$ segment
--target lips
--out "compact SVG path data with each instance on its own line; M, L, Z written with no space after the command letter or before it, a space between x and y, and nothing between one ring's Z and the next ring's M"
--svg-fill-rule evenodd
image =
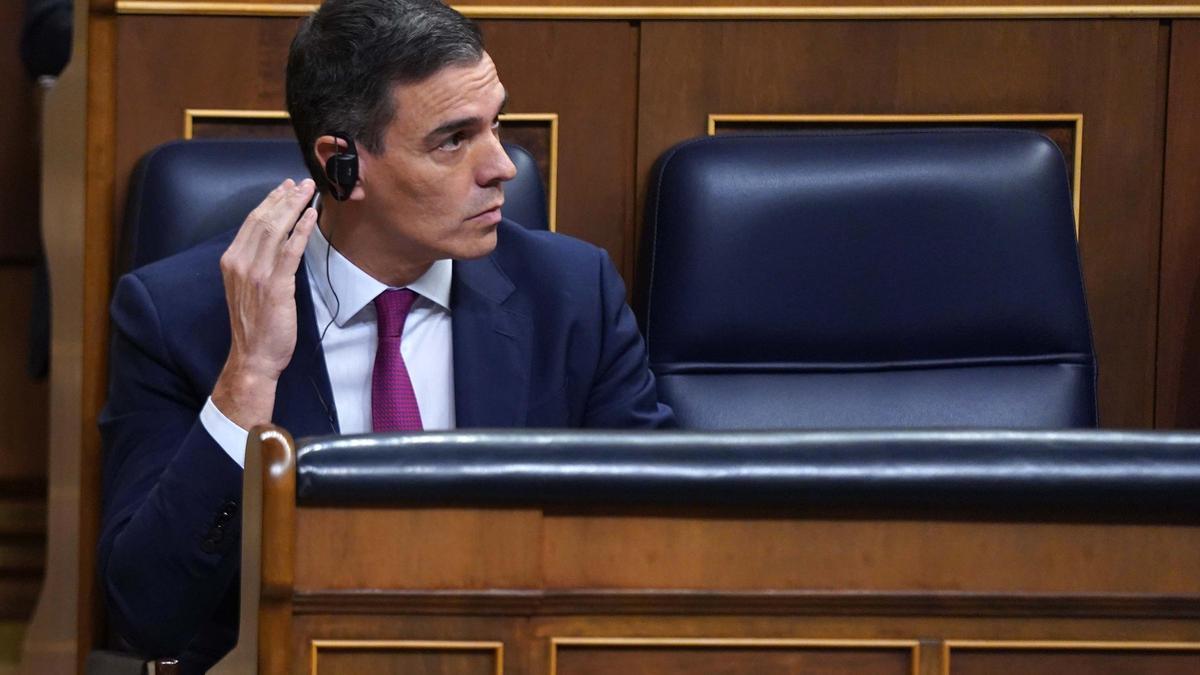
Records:
M472 218L481 216L490 212L500 210L503 205L503 202L500 202L488 207L474 215Z
M474 220L478 219L499 221L503 202L501 202L483 210L472 216L467 220Z

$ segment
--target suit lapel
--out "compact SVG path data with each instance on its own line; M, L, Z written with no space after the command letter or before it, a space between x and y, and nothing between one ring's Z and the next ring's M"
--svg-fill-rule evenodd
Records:
M455 261L451 294L456 415L456 425L460 428L504 428L524 425L526 416L532 350L530 321L527 317L502 306L515 288L493 259L489 257L467 261Z
M282 373L278 385L274 417L278 424L288 430L295 438L338 433L334 403L323 352L320 345L306 268L302 260L296 275L297 342L291 363Z

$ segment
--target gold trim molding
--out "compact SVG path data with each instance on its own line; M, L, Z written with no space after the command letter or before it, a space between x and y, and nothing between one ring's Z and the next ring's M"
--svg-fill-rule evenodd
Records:
M1072 171L1072 194L1076 239L1079 234L1079 216L1081 204L1083 113L1051 113L1047 114L913 114L847 115L831 114L819 115L785 114L708 114L707 135L715 136L717 125L723 122L750 124L804 123L815 124L928 124L962 123L973 124L1027 122L1071 122L1074 126L1074 159Z
M860 6L748 7L725 6L697 7L648 5L627 7L596 5L562 6L521 6L455 5L456 9L472 19L665 20L835 20L858 19L973 19L1019 18L1030 19L1061 18L1183 18L1200 17L1200 5L1138 4L1098 4L1094 5L946 6L913 5L909 6L867 5ZM187 2L176 0L116 0L116 13L123 14L262 16L302 16L314 12L319 3L265 3L218 1Z
M286 111L268 110L209 109L189 109L184 110L183 139L188 140L193 139L195 122L201 120L226 119L281 120L286 120L290 118Z
M920 642L916 640L848 639L743 638L617 637L552 637L550 643L550 659L549 675L558 675L557 664L559 647L611 647L618 648L641 647L658 647L682 649L708 648L717 649L724 648L747 649L753 648L768 649L819 649L823 648L842 649L887 649L892 650L905 649L910 650L911 675L920 675Z
M975 650L1013 650L1106 651L1186 652L1200 651L1200 643L1189 642L1089 641L1031 641L947 640L942 643L941 654L941 675L951 675L951 649L957 649L962 651Z
M547 181L548 217L549 231L557 232L558 155L559 139L559 117L557 113L502 113L500 117L501 125L506 122L535 122L548 123L550 130L549 163Z
M548 221L550 231L556 232L557 214L559 118L558 113L501 113L500 118L502 124L507 121L518 122L539 122L548 124L550 128L549 163L547 181ZM184 110L183 138L190 141L193 137L195 123L200 120L225 119L285 120L290 118L286 111L274 110L214 109L195 109L189 108Z
M318 657L320 649L333 650L390 650L459 651L481 651L493 653L495 661L494 675L503 675L504 644L498 641L439 641L417 640L361 640L339 639L312 639L310 643L311 675L318 675Z

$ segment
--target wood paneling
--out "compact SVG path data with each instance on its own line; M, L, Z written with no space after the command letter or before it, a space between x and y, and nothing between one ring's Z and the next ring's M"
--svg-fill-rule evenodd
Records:
M398 641L374 641L369 643L342 641L315 642L314 649L316 662L311 670L317 675L376 673L382 675L497 675L502 672L502 649L498 646L473 646L468 643L430 643Z
M0 239L0 312L5 317L0 329L0 620L27 621L33 610L45 565L47 409L48 386L44 380L34 380L28 372L36 263L40 256L39 199L39 139L37 129L37 90L21 64L14 39L0 56L0 124L5 132L0 138L0 210L4 215L3 235ZM0 33L19 37L25 4L14 2L0 6ZM7 660L0 653L0 665Z
M115 186L112 168L116 151L116 17L106 13L92 17L87 26L88 62L88 84L86 92L87 138L85 201L85 221L83 243L84 278L95 282L83 287L82 374L82 413L78 420L83 438L79 500L79 539L88 542L97 542L100 527L101 477L103 459L97 427L99 414L108 392L107 363L109 328L107 307L110 296L114 233L111 208ZM79 550L79 651L76 656L77 667L81 669L92 646L104 643L104 621L100 618L103 605L102 594L96 591L96 552L94 544Z
M1014 673L1025 675L1110 675L1128 673L1163 675L1182 675L1200 672L1200 651L1180 651L1122 648L1117 644L1108 649L1032 649L1010 650L1003 649L963 650L951 649L948 675L1010 675Z
M1196 122L1200 109L1200 21L1177 21L1172 24L1172 33L1161 247L1162 257L1160 308L1158 319L1158 342L1156 426L1164 428L1200 427L1200 170L1197 166L1200 155L1200 126Z
M27 621L33 611L45 566L46 488L47 382L31 379L26 370L34 272L31 265L0 265L0 306L7 317L0 327L0 425L0 619Z
M116 98L118 102L115 156L115 213L119 224L130 174L137 160L148 150L161 143L182 137L184 111L190 108L252 110L282 110L286 52L299 21L288 18L262 19L203 17L180 20L174 17L122 17L117 32Z
M554 23L552 22L481 22L488 49L496 59L510 98L507 113L555 113L559 114L558 230L590 241L607 249L619 265L629 252L628 242L634 227L634 166L637 30L626 22ZM183 21L169 17L123 17L118 40L117 100L140 102L138 106L122 106L118 115L116 159L116 215L119 222L129 176L137 159L155 145L181 136L185 109L282 110L285 54L296 25L295 19L266 19L198 17Z
M542 570L547 588L636 588L737 590L758 589L895 591L935 588L973 592L1036 593L1103 591L1109 593L1200 593L1200 530L1187 527L1128 525L790 519L738 519L726 514L721 519L648 517L632 522L617 516L548 516L544 525ZM1188 547L1175 544L1194 540ZM1149 579L1146 569L1157 570Z
M1200 21L1106 20L755 21L481 20L481 26L511 98L509 112L558 113L560 122L558 230L605 246L630 280L644 183L652 161L674 142L704 133L708 113L912 114L1080 113L1084 115L1081 244L1100 362L1102 422L1107 426L1199 425L1200 334L1189 323L1199 281L1195 259L1200 250L1196 177ZM513 605L488 621L421 613L460 611L469 598L404 618L375 616L297 617L298 634L518 641L521 653L506 652L507 673L546 673L549 636L655 634L910 638L926 634L991 638L1169 636L1198 639L1194 606L1199 545L1194 529L1166 527L946 523L726 521L707 530L686 519L664 519L625 529L602 516L556 515L535 528L539 513L521 511L491 520L451 510L414 513L390 524L385 538L366 518L357 530L317 512L298 520L299 538L335 542L341 557L325 566L299 560L296 581L313 592L352 587L356 579L387 569L387 582L401 589L590 589L607 595L597 610L578 596L536 609L547 616L531 621ZM130 172L136 159L156 144L181 136L184 108L282 109L284 59L297 19L112 15L113 0L93 0L91 59L88 153L88 207L86 284L84 331L74 330L66 347L83 350L83 412L70 418L84 434L80 501L69 489L59 494L82 514L80 644L86 649L95 630L91 563L100 463L94 419L104 393L109 261ZM810 617L673 617L687 602L650 620L618 615L640 609L620 592L635 575L676 590L711 584L727 589L857 590L877 615L866 619L800 602L790 609ZM987 619L929 591L937 586L966 594L991 591L1038 599ZM1145 616L1137 621L1066 618L1098 615L1075 591L1096 587L1135 599ZM662 1L660 6L848 7L858 0ZM997 0L993 5L1092 5L1088 0ZM916 594L904 608L887 604L893 589ZM1028 621L1002 617L1041 612L1058 612L1056 620ZM526 0L472 0L463 5L527 6ZM1038 593L1067 593L1060 607ZM952 0L921 0L923 6L963 5ZM611 616L549 616L575 610ZM615 0L608 7L646 5L638 0ZM551 0L552 8L597 3ZM83 269L83 261L60 255L65 263Z
M907 8L1000 8L1017 9L1042 7L1091 7L1091 14L1099 15L1127 13L1129 8L1148 7L1164 11L1173 7L1188 9L1196 4L1191 0L1130 0L1120 3L1104 3L1091 0L880 0L871 3L860 0L603 0L547 0L536 2L529 0L460 0L450 4L469 13L476 7L488 14L490 8L521 8L530 10L579 7L592 12L606 8L640 8L643 15L650 13L647 9L667 9L720 8L731 11L761 8ZM167 3L150 0L117 0L117 6L124 11L150 11L158 4L160 11L218 11L251 13L268 11L273 5L277 11L304 11L319 4L314 0L177 0ZM169 10L160 7L166 4L173 5Z
M694 642L662 640L657 645L621 644L618 639L607 645L585 645L560 646L556 651L556 669L552 675L608 675L616 672L625 675L732 675L740 673L819 673L826 675L911 675L914 671L912 650L872 648L868 645L856 646L789 645L784 641L773 642L766 638L756 644L703 646Z
M635 217L633 196L636 132L638 29L626 22L551 22L481 21L487 49L498 65L499 74L509 93L508 112L558 113L559 123L557 231L584 239L605 248L630 279Z
M297 537L302 541L324 541L344 554L337 560L312 556L300 556L295 571L297 587L311 590L356 588L364 578L378 578L381 588L530 588L538 585L539 514L536 510L489 513L460 509L409 510L379 509L349 520L337 509L305 509L297 521Z
M1101 422L1109 427L1143 427L1152 425L1157 304L1158 240L1161 177L1164 36L1157 21L1063 21L831 22L647 22L643 24L640 88L638 174L643 186L652 162L672 144L703 133L709 113L908 114L1082 113L1084 117L1080 244L1099 361Z
M5 318L0 327L0 404L0 481L18 481L44 485L46 474L47 399L48 387L46 382L31 378L26 369L29 346L29 330L35 273L33 267L27 264L0 265L0 307Z
M0 8L0 34L10 37L0 55L0 101L0 127L6 131L0 138L0 209L5 215L4 237L0 237L0 262L32 262L40 251L38 220L38 182L39 172L35 88L19 58L16 37L20 35L25 2L5 2Z
M0 545L0 620L27 621L32 613L40 587L45 565L45 538L46 504L44 484L29 485L0 483Z

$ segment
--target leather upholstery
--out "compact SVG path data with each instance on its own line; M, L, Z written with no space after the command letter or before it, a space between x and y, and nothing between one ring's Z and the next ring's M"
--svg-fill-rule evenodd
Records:
M1078 258L1066 167L1058 148L1044 136L1020 130L974 130L719 136L685 142L662 155L651 176L636 304L662 400L673 407L682 427L693 429L919 427L1086 427L1096 425L1095 364Z
M170 141L153 149L140 160L131 179L117 270L123 272L179 252L240 224L248 213L282 180L289 177L298 180L309 176L296 142L292 140L221 140ZM517 177L505 185L504 215L530 229L548 229L545 192L533 157L522 147L506 143L505 147L518 169Z
M455 432L318 438L304 442L298 452L297 502L303 506L429 504L568 506L699 506L905 509L932 509L952 515L974 509L1053 520L1069 513L1089 517L1200 518L1200 433L1010 430L684 432L517 431Z

